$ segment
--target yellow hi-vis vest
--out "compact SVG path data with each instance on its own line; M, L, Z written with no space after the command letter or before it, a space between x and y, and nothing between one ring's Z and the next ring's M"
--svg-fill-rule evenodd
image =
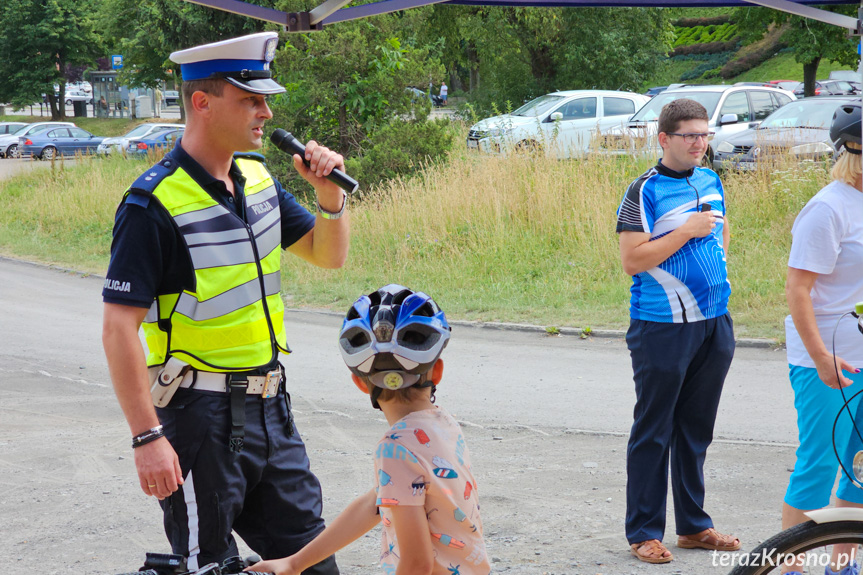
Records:
M214 199L180 167L162 179L153 190L152 195L169 213L178 229L188 250L194 270L195 285L179 293L157 296L144 321L143 327L149 352L147 362L150 367L164 364L171 355L202 371L247 371L272 364L280 350L288 354L284 324L284 308L280 293L281 223L278 195L273 179L262 163L253 159L239 157L235 160L245 179L245 212L248 223Z

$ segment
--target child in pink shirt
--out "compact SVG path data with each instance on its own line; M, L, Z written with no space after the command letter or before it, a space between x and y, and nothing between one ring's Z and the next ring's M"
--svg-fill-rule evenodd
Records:
M444 410L434 405L435 386L442 380L443 362L439 356L448 342L451 332L443 312L428 295L391 284L357 300L347 314L340 335L340 349L357 388L370 395L372 405L383 412L391 426L378 444L375 454L375 488L354 500L318 537L293 556L256 564L248 569L285 575L296 575L362 536L379 523L383 524L381 566L386 575L489 575L490 565L485 549L476 482L471 470L469 453L458 423Z

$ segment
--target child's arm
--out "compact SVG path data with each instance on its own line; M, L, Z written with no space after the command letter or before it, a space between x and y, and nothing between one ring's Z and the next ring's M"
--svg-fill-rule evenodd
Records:
M392 514L392 520L399 546L400 554L396 575L431 575L434 565L434 558L428 521L424 507L420 506L394 506L389 508Z
M290 557L260 562L248 568L249 571L264 572L272 572L278 575L298 575L306 569L322 561L337 551L345 547L376 526L380 521L376 505L376 494L374 489L352 501L324 531L298 552Z

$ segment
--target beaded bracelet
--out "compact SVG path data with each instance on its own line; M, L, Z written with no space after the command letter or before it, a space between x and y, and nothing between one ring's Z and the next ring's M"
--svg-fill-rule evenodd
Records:
M132 448L134 449L149 443L164 436L163 425L159 425L137 435L132 438Z

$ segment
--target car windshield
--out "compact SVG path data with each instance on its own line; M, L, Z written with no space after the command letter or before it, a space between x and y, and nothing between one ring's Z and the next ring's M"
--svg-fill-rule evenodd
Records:
M833 114L841 102L833 101L802 100L790 102L778 109L761 123L758 129L799 127L829 129Z
M800 82L794 81L784 81L776 84L775 86L781 89L792 91L796 89L799 83Z
M12 133L12 135L23 135L23 134L27 129L29 125L20 126L17 130Z
M512 113L513 116L536 117L544 113L565 98L562 96L550 95L546 95L529 102Z
M135 128L129 132L123 137L130 138L140 136L146 134L150 130L151 126L146 124L144 124Z
M670 93L666 91L657 95L646 104L632 117L630 121L637 122L657 121L662 108L667 104L677 99L686 98L694 100L703 105L707 110L708 117L712 117L721 96L721 92L702 92L698 91L676 92Z

